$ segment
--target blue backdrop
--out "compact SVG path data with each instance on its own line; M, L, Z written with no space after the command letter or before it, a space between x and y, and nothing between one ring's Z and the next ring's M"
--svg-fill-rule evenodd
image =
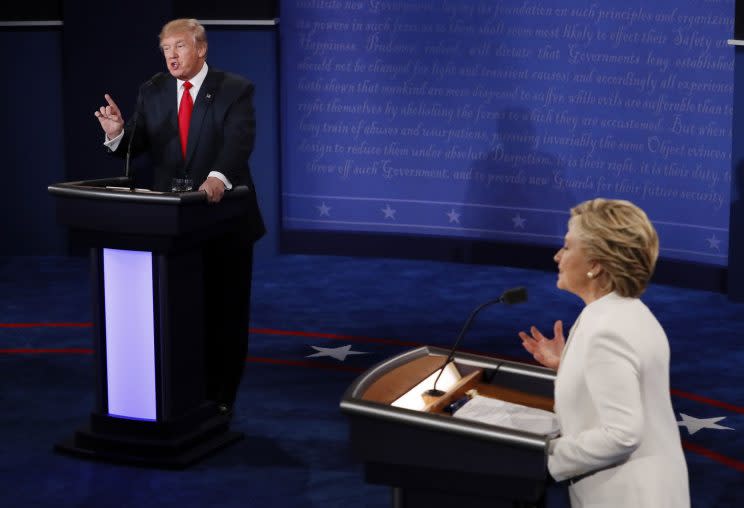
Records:
M645 208L660 232L663 257L723 266L727 265L733 80L733 52L726 44L733 28L733 1L701 1L617 2L606 0L556 2L512 0L366 1L346 0L286 0L282 3L283 219L285 229L399 232L553 245L561 243L570 206L596 196L630 199Z

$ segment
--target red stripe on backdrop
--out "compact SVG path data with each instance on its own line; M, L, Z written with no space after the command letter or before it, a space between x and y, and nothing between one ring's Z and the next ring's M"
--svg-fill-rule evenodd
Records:
M86 323L60 322L58 323L0 323L0 328L87 328L92 327L92 323Z
M744 407L733 405L725 402L719 401L695 394L675 389L671 389L671 394L678 397L684 398L717 407L741 414L744 414Z
M316 362L295 360L287 360L262 357L256 357L248 356L246 362L253 363L293 366L309 368L359 373L364 372L368 368L362 368L339 364L340 365L329 364Z
M261 328L251 328L250 332L255 334L266 335L291 336L321 338L336 340L341 340L353 342L372 343L416 347L424 344L416 342L391 339L373 338L357 336L338 334L314 332L281 330Z
M93 350L89 348L14 348L10 349L0 349L0 354L83 354L87 355L93 353Z
M350 335L316 332L281 330L266 328L249 328L250 333L266 335L291 336L321 338L336 340L342 340L405 346L419 346L424 344L418 342L356 336ZM29 328L87 328L92 327L92 323L88 322L72 323L74 322L59 322L57 323L0 323L0 328L16 329Z
M252 363L257 363L277 365L283 365L318 369L360 373L366 370L366 368L356 367L345 365L336 365L307 361L278 359L272 358L247 356L246 361ZM93 354L93 350L89 348L13 348L11 349L0 349L0 354L15 355L61 354L89 355Z
M685 450L704 456L726 466L741 472L744 472L744 462L728 457L693 443L683 440L682 441L682 445Z

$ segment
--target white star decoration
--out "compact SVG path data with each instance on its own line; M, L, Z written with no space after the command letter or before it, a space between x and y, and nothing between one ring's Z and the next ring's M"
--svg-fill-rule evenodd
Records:
M392 209L389 204L386 204L386 208L381 209L381 210L384 214L384 219L388 219L389 218L394 220L396 219L395 217L396 209Z
M732 428L719 425L716 423L726 418L724 417L700 418L691 417L683 413L679 413L683 420L677 422L679 426L685 426L687 429L690 435L694 434L700 430L704 429L729 430L735 430Z
M343 362L347 356L351 355L368 354L367 352L351 351L352 345L347 345L335 348L327 348L314 346L310 346L318 352L307 356L307 358L316 357L331 357Z
M451 211L445 214L449 217L449 223L455 223L460 224L460 223L459 219L461 214L457 212L453 209L451 209Z
M322 202L321 205L315 207L319 210L319 214L322 218L322 216L330 216L329 212L330 212L331 208L324 203L326 202Z
M526 219L522 217L518 212L511 220L513 221L513 226L516 230L516 228L523 229L525 228Z
M720 241L722 241L718 239L714 233L711 237L706 239L708 241L710 250L711 249L715 249L716 251L720 251Z

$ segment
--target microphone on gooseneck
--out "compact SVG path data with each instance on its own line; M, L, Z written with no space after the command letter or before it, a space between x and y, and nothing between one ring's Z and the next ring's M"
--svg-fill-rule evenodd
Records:
M125 175L128 179L130 184L130 191L135 191L135 181L133 169L130 165L131 152L133 140L135 136L139 118L141 107L142 109L142 91L147 87L153 84L155 77L154 75L153 77L140 86L138 93L133 122L132 123L132 129L128 141L125 162Z
M527 300L527 290L523 286L506 290L499 298L484 303L473 310L465 323L451 349L447 358L443 364L439 373L434 382L432 389L425 392L425 395L437 397L444 395L445 392L436 388L436 386L445 368L453 359L459 343L469 328L477 314L485 308L495 304L502 303L509 305L521 303Z
M132 144L136 130L139 117L139 110L141 106L141 89L137 97L137 101L134 116L132 130L129 137L127 147L125 163L125 175L130 184L130 191L135 191L135 181L130 164L131 152Z

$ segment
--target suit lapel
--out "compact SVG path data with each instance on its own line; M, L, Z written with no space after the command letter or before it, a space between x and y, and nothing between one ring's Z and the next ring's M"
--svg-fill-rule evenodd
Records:
M167 117L175 128L177 129L177 100L173 99L177 97L176 91L177 83L175 78L170 77L166 81L165 86L159 88L160 99L166 106L164 111L167 113Z
M195 102L190 124L187 146L186 163L187 167L195 152L200 138L200 135L206 113L211 107L214 98L218 82L215 71L209 70L201 87Z
M569 347L573 344L574 340L573 339L576 332L582 316L583 310L579 315L569 331L569 334L561 354L559 366L558 370L560 370L560 366L563 364L563 360Z

